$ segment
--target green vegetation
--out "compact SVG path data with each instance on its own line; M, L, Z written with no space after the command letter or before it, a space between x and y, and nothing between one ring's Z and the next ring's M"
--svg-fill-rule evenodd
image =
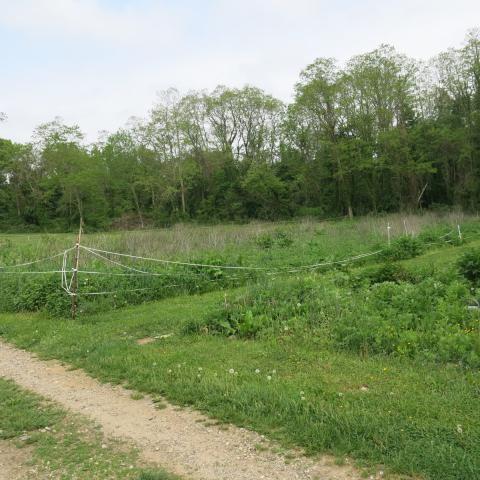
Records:
M108 135L92 145L86 145L80 127L62 124L58 119L39 126L34 132L31 143L22 145L0 138L0 226L9 231L68 231L76 228L82 215L90 229L145 227L149 225L167 225L189 219L207 222L276 219L307 215L321 218L418 209L424 206L439 209L455 206L475 212L480 204L480 32L473 30L468 33L463 47L443 52L429 62L420 62L399 53L393 47L384 45L370 52L355 56L341 66L332 58L317 58L301 72L291 104L285 104L256 87L232 88L220 86L210 92L198 91L182 95L175 88L164 92L147 117Z
M247 270L197 267L162 263L103 254L104 258L85 250L80 251L80 270L88 273L79 273L80 314L89 314L183 294L197 294L220 289L225 290L274 278L293 276L289 272L309 265L323 263L328 264L314 271L322 272L341 267L337 262L369 252L380 252L375 255L354 260L351 264L357 266L410 258L442 245L447 249L457 237L450 232L461 222L465 243L480 237L480 226L475 218L457 213L438 214L428 213L423 215L390 215L329 222L306 220L299 222L265 223L204 227L188 225L178 225L169 229L101 234L87 234L81 239L84 245L102 250L130 253L145 257L204 264L243 267ZM13 269L8 266L54 255L71 246L74 240L73 235L57 234L35 234L25 235L7 234L0 237L0 265L6 265L0 272L0 311L32 311L43 310L55 316L65 315L69 309L71 299L59 288L61 273L23 275L13 272L47 271L60 271L62 262L62 257L24 267ZM388 222L391 226L392 244L387 247L386 228ZM70 273L74 252L70 251L67 257L67 267ZM139 270L157 274L153 276L140 274ZM111 292L107 294L91 295L99 292ZM259 266L260 270L248 270Z
M141 480L174 480L174 477L160 471L155 472L138 467L138 456L136 452L119 445L115 442L106 440L91 422L77 416L73 417L45 399L19 388L11 382L0 378L0 439L12 441L20 448L29 446L32 450L32 457L29 461L29 468L53 475L57 478L72 478L90 480L107 478Z
M238 289L218 282L209 293L174 296L161 301L94 314L83 313L75 322L41 313L0 314L0 335L7 340L47 358L58 358L107 382L123 383L143 394L147 393L183 405L190 405L223 422L230 422L260 431L288 446L301 446L309 453L331 452L341 460L348 455L368 469L382 464L391 472L437 480L475 479L480 471L480 416L477 409L480 386L480 311L474 307L479 294L475 281L463 266L480 245L475 221L463 223L464 243L446 242L452 225L431 217L409 217L409 221L416 224L416 239L401 239L403 219L388 218L396 233L387 254L360 264L337 265L321 271L300 271L286 275L250 278ZM228 231L237 241L216 238L219 257L231 258L233 251L249 265L261 259L268 265L297 266L316 257L310 251L349 256L376 245L383 234L371 225L385 225L385 219L327 224L310 224L239 226ZM175 248L174 258L201 258L208 250L208 242L192 249L190 244ZM133 234L129 241L146 249L146 239L156 237L153 233ZM123 236L116 234L109 237L91 236L90 241L120 242ZM13 250L24 251L33 241L19 236ZM352 251L352 244L361 237L362 247ZM139 345L137 340L148 337L155 341ZM200 227L194 241L202 242ZM211 229L207 234L214 237L220 230ZM149 249L168 248L149 243ZM155 234L173 236L174 230Z

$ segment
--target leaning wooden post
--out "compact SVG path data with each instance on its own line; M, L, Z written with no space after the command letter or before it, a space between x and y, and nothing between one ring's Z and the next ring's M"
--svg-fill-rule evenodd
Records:
M458 233L458 237L461 243L463 240L463 238L460 226L458 223L457 227Z
M80 253L80 245L82 232L83 220L84 219L80 218L79 230L75 246L75 250L74 265L72 269L72 275L71 298L71 313L72 319L76 320L78 305L78 298L77 294L78 288L78 273Z

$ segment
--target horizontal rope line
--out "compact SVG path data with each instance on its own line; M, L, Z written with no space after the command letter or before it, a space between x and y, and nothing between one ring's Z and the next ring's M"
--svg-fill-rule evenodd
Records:
M90 296L103 295L121 293L126 293L138 291L153 290L159 288L153 287L147 287L145 288L134 289L124 290L109 291L97 292L79 292L78 295L81 296L92 295ZM161 288L168 288L181 286L177 284L172 284L174 285L169 285L161 286Z
M28 271L24 272L14 271L4 271L0 270L0 274L16 274L20 275L37 274L49 274L58 273L62 274L63 272L62 270L42 271Z
M66 251L67 252L70 251L74 248L73 247L66 250L51 256L24 263L13 265L8 265L0 266L0 272L2 269L9 268L17 268L27 266L54 259L64 255Z
M228 269L251 270L267 270L267 268L263 267L232 266L230 265L217 265L209 264L193 263L151 258L133 255L114 252L88 247L82 245L81 248L93 252L99 252L112 255L136 259L150 261L159 263L181 265L186 266L190 266L210 268Z

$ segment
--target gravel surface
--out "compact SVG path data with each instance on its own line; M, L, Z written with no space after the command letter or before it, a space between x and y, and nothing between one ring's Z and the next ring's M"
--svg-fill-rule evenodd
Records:
M198 412L188 409L180 409L168 404L164 409L158 410L150 398L135 400L130 397L132 392L121 387L100 383L80 370L70 371L55 361L42 361L30 353L0 342L0 376L11 379L21 386L53 400L71 411L88 416L101 426L106 435L133 443L146 461L155 463L172 472L193 480L288 480L303 479L333 480L360 479L361 475L349 465L337 466L331 457L307 458L297 453L294 459L273 453L270 449L273 445L256 433L233 426L226 428L214 425ZM258 444L265 445L266 450L255 448ZM0 480L4 479L0 471ZM16 477L4 477L10 480Z

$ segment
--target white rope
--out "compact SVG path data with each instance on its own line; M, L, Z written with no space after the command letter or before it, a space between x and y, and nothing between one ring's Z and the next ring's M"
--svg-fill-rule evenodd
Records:
M81 246L81 247L89 252L115 264L140 273L153 275L152 273L130 267L110 259L101 255L96 252L101 252L107 254L161 263L200 267L227 269L237 269L263 271L267 271L269 269L265 267L248 267L240 266L204 264L183 262L158 259L102 250L89 247ZM381 253L384 250L377 250L379 251L369 252L337 261L324 262L310 265L305 265L297 267L293 267L295 270L291 270L292 267L285 267L267 272L267 274L274 274L283 272L290 273L296 272L305 269L313 269L325 266L345 263Z
M82 296L89 295L93 296L100 295L114 294L121 293L125 293L138 291L153 290L155 289L164 288L178 287L181 286L177 284L173 284L171 285L167 285L159 287L150 287L134 289L124 290L109 291L95 292L83 292L78 295Z
M202 267L211 268L228 269L251 270L267 270L267 268L261 267L234 266L226 265L219 265L205 264L184 262L161 259L152 258L120 253L97 249L90 247L86 247L82 245L81 248L88 250L92 252L100 252L106 254L117 256L126 257L136 259L149 261L166 264L171 264L187 266Z
M306 270L311 270L326 266L334 265L339 264L343 264L351 262L365 258L370 256L377 255L385 250L377 250L379 251L370 252L351 257L341 260L324 262L311 265L307 265L296 267L292 269L288 270L280 270L272 272L268 272L267 275L274 275L282 273L295 273L300 272Z
M167 274L156 273L150 272L132 267L126 265L111 259L98 253L91 249L87 247L82 247L83 249L94 255L111 263L126 269L129 270L133 271L140 274L147 275L164 276Z
M2 270L1 269L10 268L17 268L21 267L28 266L60 257L60 256L64 255L64 251L61 252L56 254L49 257L42 258L29 262L13 265L8 265L0 266L0 272ZM69 249L65 251L68 251L72 249Z
M6 271L0 270L0 274L5 274L22 275L26 275L33 274L31 275L44 274L51 274L58 273L62 274L64 272L61 270L39 271L27 271L23 272L15 271Z

